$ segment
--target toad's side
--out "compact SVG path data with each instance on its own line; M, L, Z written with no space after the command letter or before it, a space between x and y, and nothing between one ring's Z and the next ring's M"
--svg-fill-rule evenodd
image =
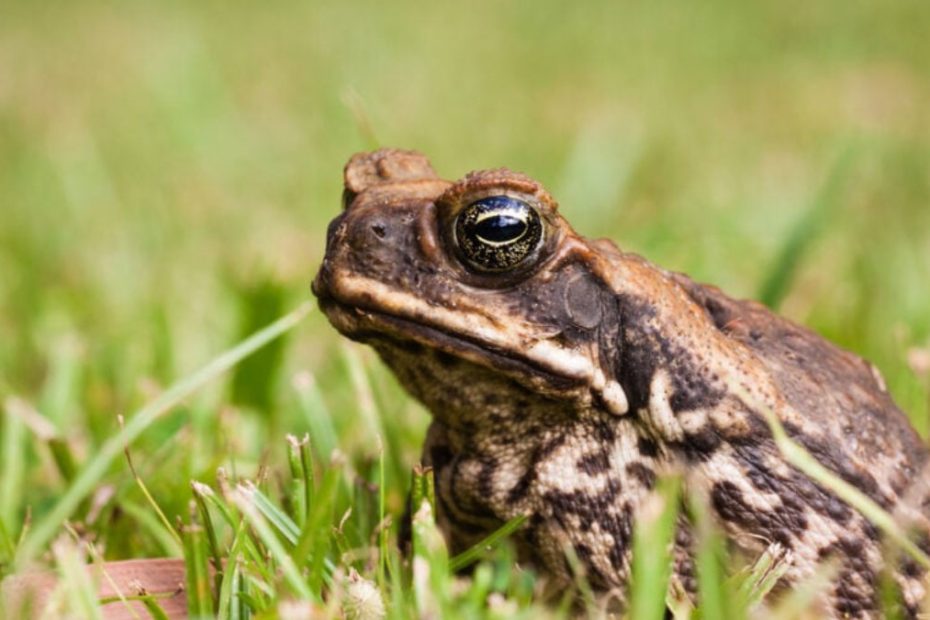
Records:
M791 565L781 585L787 588L809 576L825 558L835 558L840 569L823 611L837 617L873 617L877 612L876 582L883 563L878 530L837 497L784 462L761 414L774 411L792 437L828 468L890 511L904 512L922 528L928 527L919 496L902 501L924 464L927 452L886 392L877 372L864 361L753 303L732 300L719 291L665 271L606 242L582 239L557 213L555 201L531 178L502 169L475 173L454 184L438 179L424 156L408 151L383 150L354 157L346 168L346 208L329 229L326 256L313 288L331 322L346 336L373 345L404 386L434 414L423 456L435 469L440 523L454 549L463 549L515 515L530 515L520 538L523 555L559 579L571 578L566 549L580 560L595 588L623 590L629 575L631 537L637 512L664 471L683 471L688 491L705 496L732 544L756 555L775 543L790 551ZM922 569L907 560L893 570L911 616L924 594ZM694 591L684 522L676 555L676 576L685 589Z

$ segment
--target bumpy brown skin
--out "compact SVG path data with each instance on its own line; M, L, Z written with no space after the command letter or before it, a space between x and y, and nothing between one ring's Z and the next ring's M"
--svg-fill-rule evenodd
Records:
M782 586L803 582L826 557L838 561L838 577L822 608L830 617L867 618L877 616L876 582L883 565L880 534L860 513L783 461L761 414L774 411L791 436L824 465L886 508L927 530L926 498L907 496L927 461L927 451L887 393L878 372L866 362L752 302L739 301L617 249L611 242L582 239L556 212L556 202L531 178L502 169L473 173L454 184L439 179L424 156L414 152L385 149L353 157L345 169L346 209L330 225L325 259L312 287L333 325L349 337L372 345L408 390L434 413L423 459L435 468L440 524L454 549L462 549L515 515L531 515L521 538L523 555L560 579L570 578L564 550L573 549L596 589L622 591L629 577L631 536L636 514L663 471L683 471L688 492L705 495L733 545L755 555L777 544L787 550L790 565ZM544 221L546 242L528 264L512 273L478 274L460 261L450 231L457 211L477 199L504 193L534 204ZM913 617L925 592L922 569L907 560L892 571L902 589L906 614ZM683 522L675 571L680 584L693 593L695 580L685 550L688 534Z

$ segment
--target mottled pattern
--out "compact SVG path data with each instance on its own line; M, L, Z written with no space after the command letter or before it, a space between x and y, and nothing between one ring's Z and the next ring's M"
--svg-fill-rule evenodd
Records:
M773 411L792 438L830 470L923 533L918 544L930 549L928 485L914 485L926 465L927 451L890 398L877 371L866 362L752 302L734 301L716 289L665 271L606 242L584 240L558 215L555 201L531 178L502 169L473 173L454 185L437 178L422 154L383 150L354 157L346 167L346 210L330 226L326 256L313 288L332 323L348 337L371 344L404 384L434 415L422 458L435 469L440 524L454 550L465 548L517 514L531 516L518 541L522 556L563 582L572 578L566 550L579 559L595 589L623 591L629 576L631 538L637 514L662 472L682 471L688 493L704 495L732 545L750 556L779 547L791 563L776 592L804 581L827 558L838 564L837 578L822 602L823 616L866 619L878 615L877 582L884 567L880 532L854 509L783 461L762 414ZM474 273L457 260L452 229L457 214L472 201L495 195L513 196L535 208L545 229L542 242L530 260L505 273ZM904 595L905 615L914 616L925 591L925 573L917 563L906 559L890 568ZM690 595L696 594L690 527L682 518L672 553L677 584Z

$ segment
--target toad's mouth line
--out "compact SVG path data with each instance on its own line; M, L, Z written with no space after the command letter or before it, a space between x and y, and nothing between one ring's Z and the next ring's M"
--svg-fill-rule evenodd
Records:
M585 385L580 379L559 374L509 350L502 349L446 331L438 327L420 324L400 316L355 306L335 303L338 311L352 314L357 328L345 334L352 339L377 346L377 342L387 342L402 349L406 343L415 342L455 356L472 363L507 373L541 378L548 387L559 390L568 390Z
M588 388L602 397L614 413L623 415L628 409L624 391L614 379L609 380L584 352L564 347L550 340L532 339L498 321L494 321L478 313L450 309L430 304L418 296L391 288L380 281L356 275L342 275L334 281L331 274L321 275L313 288L320 299L321 307L335 327L348 337L362 342L391 341L397 342L414 341L483 366L526 377L538 378L550 388L564 391ZM514 347L513 342L525 343L521 349Z

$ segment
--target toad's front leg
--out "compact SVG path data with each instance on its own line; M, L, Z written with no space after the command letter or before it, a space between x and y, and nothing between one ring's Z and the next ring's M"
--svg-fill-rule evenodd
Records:
M629 575L633 528L637 512L654 487L659 467L667 467L657 445L645 436L631 419L618 420L594 411L582 418L549 425L531 438L524 435L521 444L504 432L463 436L434 421L428 434L424 456L435 472L438 520L454 553L467 548L507 521L522 514L528 517L525 525L515 538L522 561L538 566L561 583L570 583L579 567L596 590L624 589Z

